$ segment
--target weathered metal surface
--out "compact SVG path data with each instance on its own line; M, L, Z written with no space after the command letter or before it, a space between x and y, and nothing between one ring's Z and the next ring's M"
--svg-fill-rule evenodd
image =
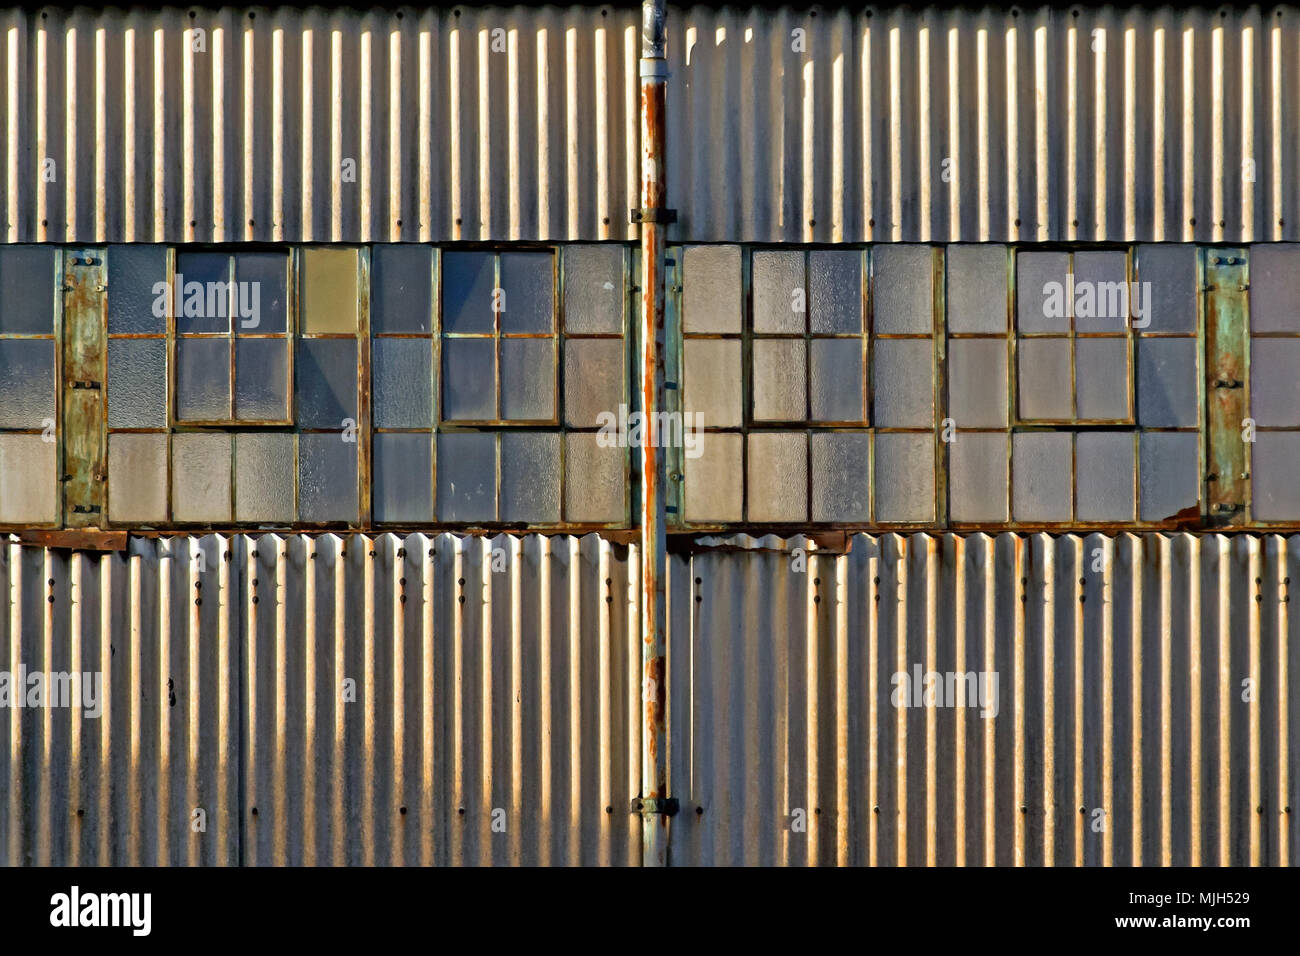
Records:
M642 737L643 861L648 866L666 866L669 816L658 802L668 798L665 722L667 601L665 453L659 441L668 437L654 432L665 404L665 276L666 216L665 147L667 71L666 65L665 8L662 0L644 0L640 68L641 118L641 179L640 406L649 425L641 450L641 570L641 638L644 725Z
M640 655L637 649L636 552L589 537L309 536L222 537L133 539L128 554L91 554L12 544L0 549L0 670L102 672L105 702L99 718L75 708L0 708L0 864L638 864L641 857L641 822L630 806L640 787Z
M673 199L681 214L672 236L687 241L907 241L1072 240L1239 241L1293 239L1300 235L1300 195L1290 186L1297 163L1297 116L1292 103L1300 38L1300 9L1293 7L1022 5L973 9L873 5L866 9L686 5L675 9L669 23L672 109L668 176L682 187Z
M1295 753L1297 636L1289 612L1289 583L1300 565L1300 538L1275 535L916 535L853 536L848 554L820 556L807 538L718 538L719 550L674 559L670 658L671 793L682 802L670 834L672 864L1085 865L1289 865L1297 854ZM985 671L999 675L997 716L982 719L978 706L893 706L895 673L912 674Z
M63 255L62 368L59 434L62 440L60 461L64 527L103 527L105 517L107 468L106 429L107 401L105 326L103 320L107 271L102 249L70 249Z
M249 7L106 10L48 7L0 11L0 127L8 173L0 182L0 241L393 241L636 238L625 212L637 196L637 12L613 5L529 8L461 6L346 10Z
M1248 309L1249 270L1246 249L1216 248L1204 251L1205 288L1206 435L1209 472L1206 477L1208 521L1217 526L1239 526L1248 522L1247 503L1249 476L1246 448L1249 411L1249 332Z
M1290 578L1300 564L1300 538L1277 535L917 535L850 536L835 553L820 553L813 538L705 538L669 561L668 741L671 863L1289 865L1295 858L1296 641L1289 613ZM0 863L641 863L642 702L636 546L620 550L595 537L269 536L133 540L129 554L91 554L12 544L0 551L0 669L103 671L108 703L98 719L74 709L0 708ZM982 719L978 707L893 707L893 673L997 672L998 716ZM205 809L206 831L193 830L194 808Z

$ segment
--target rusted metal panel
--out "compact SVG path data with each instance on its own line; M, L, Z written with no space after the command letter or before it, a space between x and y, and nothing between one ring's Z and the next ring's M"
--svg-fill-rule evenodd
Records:
M529 8L461 5L430 9L329 10L263 6L110 10L49 7L0 11L0 134L4 137L7 174L0 182L1 242L392 241L637 238L625 212L637 197L637 12L613 5Z
M1295 633L1289 614L1289 587L1300 553L1297 537L1172 534L969 535L854 535L849 553L822 556L808 538L717 538L718 548L675 559L670 653L672 744L670 788L682 806L672 823L672 864L1081 865L1287 865L1295 859ZM949 674L997 674L997 706L926 706L925 687L902 708L893 699L918 672L943 676L933 703L951 705Z
M1207 451L1209 460L1209 473L1206 477L1208 521L1221 526L1241 525L1249 521L1246 505L1249 483L1246 445L1249 414L1249 333L1248 310L1249 271L1246 249L1215 248L1204 251L1205 297Z
M866 9L681 5L669 23L674 107L669 132L669 177L681 187L672 199L681 212L673 237L686 241L1263 241L1300 237L1300 197L1290 185L1298 140L1293 98L1300 16L1296 7L1022 5L973 9L873 5Z
M63 522L66 527L102 527L105 518L107 466L106 455L106 340L103 320L106 270L102 250L70 250L64 253L63 277L61 426Z
M0 864L639 864L641 824L631 805L640 788L641 721L635 545L624 550L596 537L222 536L133 539L127 554L91 554L12 544L0 550L0 670L101 672L103 712L95 718L80 708L0 708Z

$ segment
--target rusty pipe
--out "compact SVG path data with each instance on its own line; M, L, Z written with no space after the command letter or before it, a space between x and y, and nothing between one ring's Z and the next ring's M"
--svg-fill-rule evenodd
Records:
M667 73L664 0L644 0L642 7L642 45L640 63L641 162L640 215L641 261L639 326L641 407L648 425L641 450L640 577L643 730L642 737L642 781L643 865L666 866L668 847L666 697L666 523L664 453L653 430L664 407L665 353L665 217L655 213L666 207L664 147Z

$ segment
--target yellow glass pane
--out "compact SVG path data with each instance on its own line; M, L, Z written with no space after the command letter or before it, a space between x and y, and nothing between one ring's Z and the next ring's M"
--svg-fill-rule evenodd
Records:
M357 251L353 249L318 249L303 249L301 295L301 331L308 333L332 333L355 334L358 325Z

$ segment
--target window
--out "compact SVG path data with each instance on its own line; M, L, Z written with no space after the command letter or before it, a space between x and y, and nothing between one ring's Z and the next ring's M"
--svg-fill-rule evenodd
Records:
M698 245L680 249L682 407L689 418L705 428L697 455L679 453L685 486L682 505L685 523L760 522L928 523L935 521L935 248L925 245L877 246L870 249L770 249Z
M56 427L59 354L56 321L59 303L56 291L61 251L47 246L0 246L0 480L0 523L57 525L59 518Z
M289 392L292 372L287 309L288 254L279 252L230 255L223 253L183 253L175 256L175 271L167 292L155 298L151 314L171 315L174 323L176 367L175 422L182 424L292 424L289 412Z

